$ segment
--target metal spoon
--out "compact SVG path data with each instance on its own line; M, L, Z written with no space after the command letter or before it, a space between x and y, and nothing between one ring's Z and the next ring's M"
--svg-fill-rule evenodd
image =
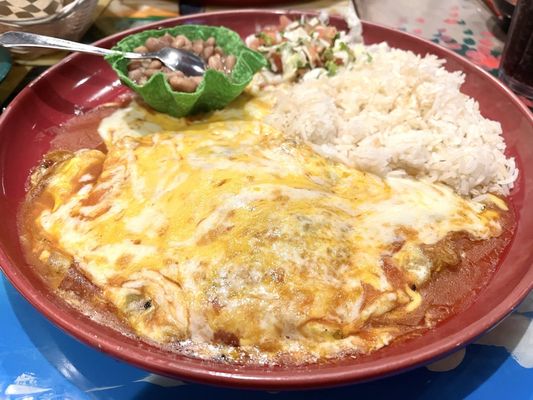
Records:
M169 47L165 47L158 51L145 53L125 52L101 48L57 38L30 33L22 32L11 31L0 34L0 45L7 47L38 47L80 52L99 55L104 55L119 54L128 59L158 59L171 70L183 72L187 76L201 76L205 73L206 67L204 61L196 55L187 51Z

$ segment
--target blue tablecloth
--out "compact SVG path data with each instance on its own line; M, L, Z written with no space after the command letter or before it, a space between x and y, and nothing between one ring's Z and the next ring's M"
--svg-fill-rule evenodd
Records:
M10 400L81 399L156 399L177 398L181 399L210 398L239 400L266 399L274 400L291 399L404 399L533 399L533 294L528 298L517 311L477 342L441 361L397 376L368 383L339 388L299 392L256 392L217 388L168 379L128 365L112 358L77 341L53 325L39 313L2 276L0 285L0 399Z

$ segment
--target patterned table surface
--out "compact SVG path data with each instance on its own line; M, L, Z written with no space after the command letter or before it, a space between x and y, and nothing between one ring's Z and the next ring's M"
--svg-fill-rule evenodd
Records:
M476 342L438 362L391 378L342 388L301 392L246 392L187 383L155 375L113 359L76 341L50 323L20 296L5 278L0 277L0 399L116 399L205 398L304 399L407 398L432 399L485 399L490 398L533 399L533 294L507 319ZM505 36L498 26L496 19L485 4L479 0L359 0L357 5L362 18L398 28L422 36L456 51L496 75ZM83 39L89 42L123 29L163 18L215 9L211 7L203 8L173 1L100 0L94 23ZM63 58L61 53L30 61L17 62L0 86L0 102L5 105L30 81L48 67ZM305 9L326 8L335 12L347 8L347 1L319 0L290 5L294 8ZM0 61L0 70L5 65Z

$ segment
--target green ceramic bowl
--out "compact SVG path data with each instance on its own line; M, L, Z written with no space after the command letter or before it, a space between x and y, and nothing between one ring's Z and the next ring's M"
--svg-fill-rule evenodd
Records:
M257 71L266 65L266 60L262 55L248 48L237 33L224 27L197 25L181 25L170 28L144 31L127 37L120 41L113 49L124 51L130 51L144 44L148 37L159 37L167 33L173 36L183 35L192 40L215 38L217 45L221 47L227 55L235 55L237 60L231 74L227 75L216 70L208 69L202 81L195 92L191 93L173 91L164 75L161 71L155 74L144 84L140 85L128 78L127 71L128 60L118 54L105 57L118 75L122 82L139 94L144 100L148 104L156 110L177 117L181 117L201 112L205 112L222 108L239 96L250 82Z

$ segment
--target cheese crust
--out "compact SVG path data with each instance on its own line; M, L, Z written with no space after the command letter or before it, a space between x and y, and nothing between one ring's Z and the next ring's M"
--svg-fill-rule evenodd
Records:
M247 99L205 120L188 122L149 112L134 102L103 120L99 131L107 146L107 153L86 149L58 156L52 166L34 176L25 218L31 228L22 233L23 244L42 264L57 265L58 254L66 261L57 267L61 273L74 265L100 292L101 297L112 305L126 326L142 338L163 345L178 346L199 357L264 363L317 361L345 354L366 354L386 345L403 333L397 324L372 323L385 315L392 321L414 312L423 301L416 288L424 285L443 266L426 248L439 243L454 232L462 232L479 241L501 235L500 208L505 208L504 202L490 195L482 203L462 198L447 187L405 178L380 178L326 159L304 144L293 141L260 120L268 103L261 99ZM418 327L429 327L434 323L421 320Z

